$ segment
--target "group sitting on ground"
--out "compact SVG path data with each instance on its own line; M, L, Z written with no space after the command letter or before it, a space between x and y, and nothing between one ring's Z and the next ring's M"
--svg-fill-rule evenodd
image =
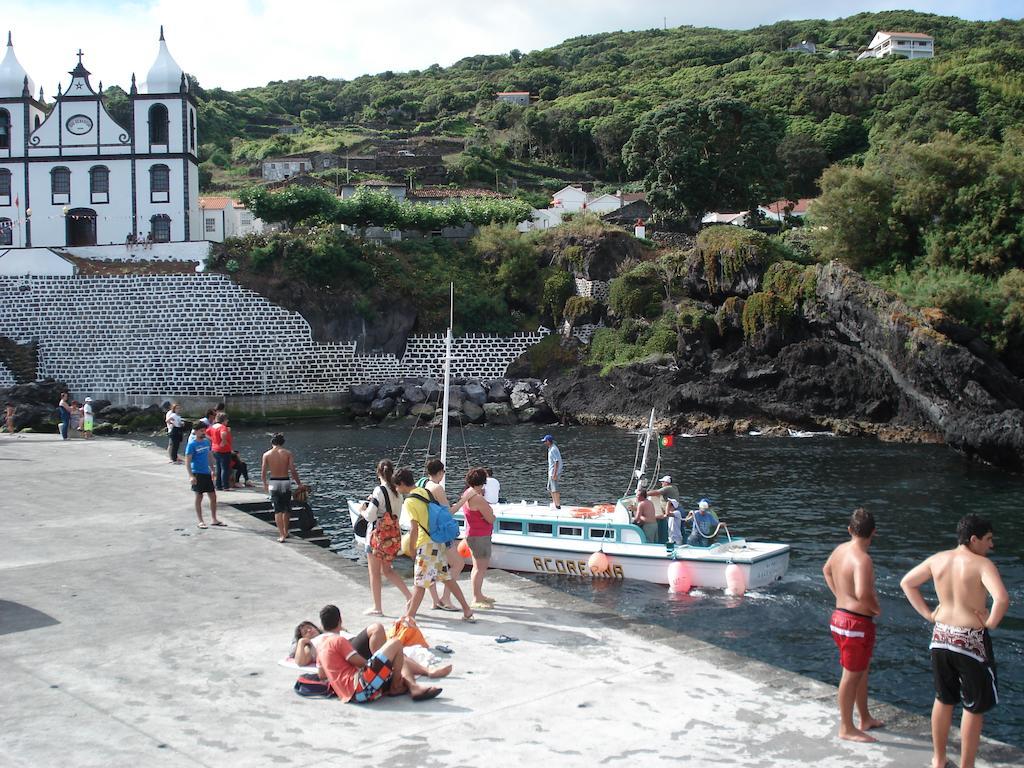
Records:
M317 666L320 678L328 682L333 692L344 702L370 703L384 696L410 695L414 701L424 701L437 697L442 691L440 687L420 685L415 678L423 676L433 679L445 677L453 670L450 664L429 669L406 655L402 641L398 638L388 639L384 626L375 622L352 637L345 637L340 610L335 605L327 605L320 612L321 629L309 621L302 621L296 629L292 649L292 656L298 666Z

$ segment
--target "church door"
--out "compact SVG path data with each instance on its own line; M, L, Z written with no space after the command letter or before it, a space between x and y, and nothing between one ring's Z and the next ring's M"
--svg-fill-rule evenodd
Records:
M69 211L66 216L66 234L67 246L93 246L97 244L97 214L93 209L77 208Z

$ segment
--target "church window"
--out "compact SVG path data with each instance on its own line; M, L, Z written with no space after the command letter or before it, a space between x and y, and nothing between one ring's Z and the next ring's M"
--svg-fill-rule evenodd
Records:
M168 166L162 164L158 164L150 167L150 179L151 203L164 203L169 202L170 185L169 170Z
M51 195L53 204L65 204L70 202L71 186L71 171L66 167L54 167L51 172Z
M90 184L90 195L92 203L105 203L109 202L109 169L105 166L94 166L89 170Z
M165 214L158 214L151 217L151 231L154 242L170 242L171 237L170 226L170 217Z
M0 109L0 149L11 149L11 124L10 115L8 111L4 109Z
M4 169L0 169L0 206L7 206L11 205L11 197L12 191L11 174L9 170Z
M194 153L196 146L196 138L195 115L195 111L189 110L189 140L190 148Z
M13 223L11 219L7 218L0 218L0 246L13 246Z
M39 115L36 115L34 119L34 130L39 128L41 124L41 119Z
M168 145L169 125L168 109L162 104L154 104L149 111L149 141L150 145L160 145L164 146Z

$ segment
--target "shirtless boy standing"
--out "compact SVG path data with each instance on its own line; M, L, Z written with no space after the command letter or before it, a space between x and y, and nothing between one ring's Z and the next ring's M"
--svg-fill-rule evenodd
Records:
M859 742L876 742L866 731L883 726L882 722L871 717L868 708L868 671L875 641L874 617L880 614L872 561L868 551L876 531L873 515L863 508L858 508L852 513L848 529L851 539L835 548L823 568L824 579L835 598L835 609L831 616L830 625L832 636L840 652L840 662L843 670L838 692L840 716L839 738ZM854 727L853 716L854 703L860 716L860 728Z
M284 448L285 439L282 433L276 433L271 440L272 448L262 456L261 477L264 489L269 494L272 501L276 524L279 533L278 542L284 542L288 537L289 521L291 509L291 478L297 485L301 485L294 462L292 453Z
M963 704L961 727L961 768L974 768L985 713L998 703L996 668L989 631L999 625L1009 606L1009 596L996 567L986 556L994 548L992 523L971 513L960 520L957 527L958 547L931 556L906 574L901 581L901 587L915 610L934 626L930 645L935 694L931 718L934 768L942 768L946 763L946 752L954 705L959 701ZM939 602L934 611L928 608L919 588L929 580L933 581ZM992 609L986 609L988 595L992 597Z

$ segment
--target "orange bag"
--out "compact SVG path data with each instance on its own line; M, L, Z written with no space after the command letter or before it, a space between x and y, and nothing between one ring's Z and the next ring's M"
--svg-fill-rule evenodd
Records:
M409 647L415 645L420 645L429 648L429 644L416 624L414 620L399 619L387 632L388 639L398 638L402 643L403 647Z

